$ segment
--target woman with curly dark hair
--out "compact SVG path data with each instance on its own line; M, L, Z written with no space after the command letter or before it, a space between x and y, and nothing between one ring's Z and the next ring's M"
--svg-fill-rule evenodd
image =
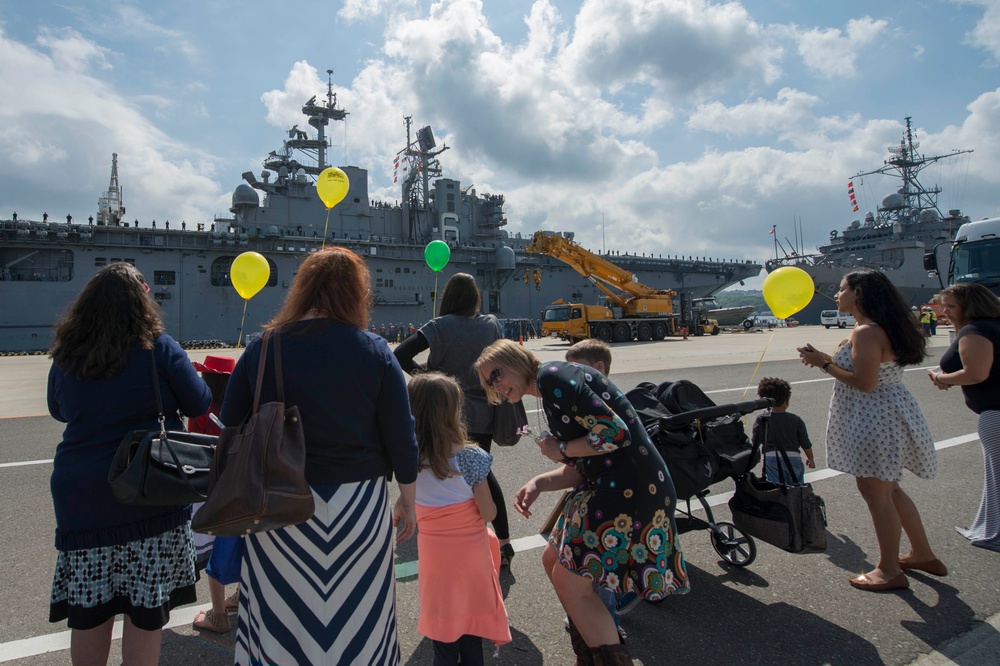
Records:
M803 364L820 369L835 379L826 440L828 467L856 476L856 484L870 511L880 551L879 563L874 570L849 580L856 589L877 591L906 588L910 585L903 569L916 569L942 576L948 571L932 551L915 504L899 485L905 468L923 478L934 478L937 470L936 453L930 431L915 398L902 383L903 366L920 364L925 355L925 339L901 294L883 273L872 269L858 269L844 276L836 297L839 310L853 314L857 322L848 340L832 356L807 345L798 349ZM905 531L910 543L910 554L899 556L900 531Z
M132 431L158 428L158 416L153 383L154 363L167 429L184 429L178 412L197 417L208 411L212 394L181 348L164 330L159 312L141 273L128 263L115 263L103 268L90 280L59 322L50 356L54 360L48 378L48 408L53 417L67 424L54 458L51 486L56 522L55 543L58 555L51 596L50 622L66 620L71 631L71 657L73 664L107 664L115 616L125 614L122 654L124 663L149 664L158 661L163 628L173 607L195 601L195 553L188 506L149 507L120 504L115 500L108 482L109 467L123 436Z

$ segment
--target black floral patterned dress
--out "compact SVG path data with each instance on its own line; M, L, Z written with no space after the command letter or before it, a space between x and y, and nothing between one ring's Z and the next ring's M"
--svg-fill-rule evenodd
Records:
M635 591L647 601L658 601L668 595L686 593L689 587L684 558L678 542L674 517L676 494L665 464L624 394L602 374L587 366L564 362L548 362L541 365L537 378L549 429L560 441L584 437L600 455L573 459L571 463L585 479L570 493L548 542L557 551L561 564L573 572L592 579L597 584L620 593Z

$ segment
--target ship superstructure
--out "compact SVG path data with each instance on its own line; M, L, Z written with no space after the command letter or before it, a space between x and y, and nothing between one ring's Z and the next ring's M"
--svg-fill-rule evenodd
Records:
M857 173L849 183L860 184L860 179L874 175L888 175L900 180L900 189L885 196L875 213L867 212L862 220L853 220L844 231L831 230L829 242L818 247L815 254L802 254L786 250L783 255L765 263L768 271L784 265L799 266L813 277L817 292L809 306L795 317L804 323L819 323L819 311L835 307L833 298L844 275L854 268L869 267L884 272L910 303L917 306L927 302L940 288L937 278L929 276L923 265L923 254L937 244L953 239L959 227L970 219L959 210L953 208L945 214L938 208L938 196L942 190L937 186L924 187L919 178L920 171L939 161L973 151L957 150L942 155L928 156L918 154L919 143L914 140L910 117L906 117L903 135L899 145L888 147L889 157L880 168Z
M56 319L95 271L111 262L129 261L143 272L163 313L168 333L183 343L196 347L235 342L243 334L254 333L277 312L303 258L326 245L345 246L365 257L371 271L375 304L371 320L376 329L420 324L433 317L434 294L454 272L474 274L483 292L483 310L504 319L538 320L543 306L562 296L593 303L602 295L585 278L555 259L523 252L531 237L508 233L504 195L480 192L444 175L436 157L448 147L437 146L430 127L419 128L411 140L411 120L406 118L407 145L399 154L406 167L402 170L399 201L376 200L370 196L367 170L355 165L340 166L350 179L349 193L329 213L316 194L314 177L328 166L328 123L346 118L329 82L324 100L310 99L301 109L310 130L291 127L281 149L270 152L259 175L247 171L232 195L232 208L210 222L128 223L118 178L118 155L113 155L110 188L99 200L97 217L80 224L18 219L0 220L0 352L47 349ZM758 274L762 265L748 260L727 260L698 257L656 257L609 249L603 256L648 281L695 297L709 296L731 284ZM270 281L248 304L245 331L240 329L244 303L231 285L228 269L239 253L250 250L262 253L271 265ZM444 240L451 247L451 259L441 274L435 275L424 262L424 249L431 240Z

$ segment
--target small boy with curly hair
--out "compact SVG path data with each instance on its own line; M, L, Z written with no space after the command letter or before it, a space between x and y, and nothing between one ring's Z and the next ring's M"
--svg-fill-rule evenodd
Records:
M787 454L792 466L793 482L800 484L804 483L804 467L815 468L812 446L804 421L798 416L787 411L789 405L791 392L790 384L785 379L766 377L759 382L757 393L759 397L773 399L775 404L768 412L758 415L752 427L752 439L755 444L763 444L765 473L767 479L776 482L780 480L779 466L784 464L783 456L778 452L782 448ZM788 480L788 469L784 467L785 479ZM805 457L805 465L802 459L803 453Z

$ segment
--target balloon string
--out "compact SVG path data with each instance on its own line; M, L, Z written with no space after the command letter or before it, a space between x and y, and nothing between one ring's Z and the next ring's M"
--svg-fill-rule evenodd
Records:
M438 284L439 272L435 272L435 279L434 296L433 303L432 318L436 316L437 310L436 304L438 292Z
M752 386L752 382L758 371L762 363L767 350L773 340L776 330L777 329L772 330L764 349L757 363L741 397L741 401L746 397L747 393Z
M325 241L327 237L327 233L331 208L327 208L327 212L326 221L324 226L324 230L323 239L321 243L321 249L325 249Z
M236 347L237 349L241 347L241 343L243 335L244 326L247 308L247 306L249 299L244 299L244 305L243 314L239 331L239 334Z

